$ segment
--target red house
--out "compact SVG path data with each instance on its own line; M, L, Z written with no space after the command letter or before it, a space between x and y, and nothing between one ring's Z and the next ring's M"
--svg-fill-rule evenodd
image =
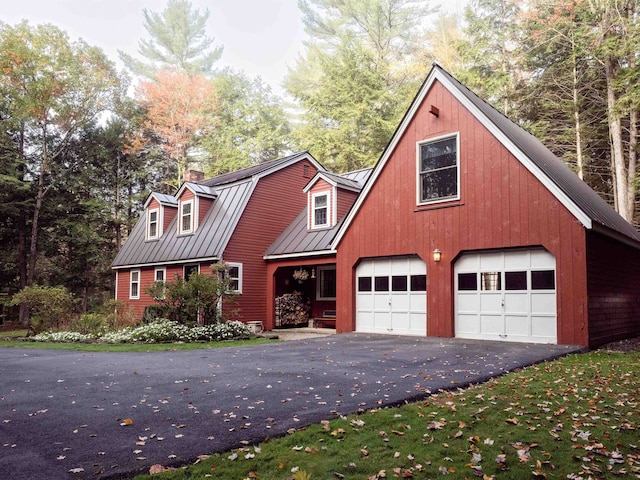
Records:
M317 172L325 169L308 153L304 152L205 180L199 177L186 180L174 196L154 193L148 197L143 214L112 264L112 268L116 271L116 299L130 306L136 316L141 317L146 307L155 303L145 289L155 281L165 281L179 276L187 279L191 272L211 273L210 266L220 261L227 263L238 295L236 306L244 321L262 321L267 304L267 296L265 288L266 265L263 259L264 252L306 205L307 197L302 190Z
M132 305L139 316L154 301L144 291L151 282L206 269L221 259L231 266L230 274L236 283L242 321L262 321L267 330L314 321L318 326L335 326L338 332L364 332L593 346L640 334L640 234L540 142L467 89L439 66L435 64L375 167L341 175L329 173L306 152L211 179L185 182L175 196L152 194L146 202L144 214L113 263L117 278L116 298ZM292 303L301 314L288 315Z
M336 311L338 332L358 331L529 342L593 345L640 334L640 234L535 138L475 95L435 64L327 251L336 252Z

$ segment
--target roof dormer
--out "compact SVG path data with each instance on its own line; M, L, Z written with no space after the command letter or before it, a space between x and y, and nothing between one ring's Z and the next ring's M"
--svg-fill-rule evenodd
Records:
M184 182L176 194L178 208L177 235L189 235L195 232L217 196L217 193L210 187L191 182Z
M146 228L145 239L150 241L159 239L163 234L169 222L172 220L176 210L177 202L175 198L169 195L153 192L149 196L144 205L144 211Z

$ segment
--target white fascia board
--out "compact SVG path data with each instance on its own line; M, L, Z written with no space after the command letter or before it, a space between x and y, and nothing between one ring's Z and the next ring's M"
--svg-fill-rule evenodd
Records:
M539 168L492 122L453 85L449 81L445 76L440 74L438 68L433 68L381 157L375 167L365 186L344 221L330 247L335 250L372 188L381 172L397 146L399 142L433 84L437 80L482 124L550 191L576 218L587 229L592 229L592 219L582 210Z
M213 261L217 261L221 258L217 257L190 258L178 260L154 262L128 265L116 266L112 267L112 270L132 269L141 268L172 265L183 264L189 264L206 262Z
M305 257L311 257L329 255L333 255L337 254L336 250L332 249L331 250L327 250L307 252L303 252L287 254L279 254L267 255L263 256L263 260L282 260L298 258Z

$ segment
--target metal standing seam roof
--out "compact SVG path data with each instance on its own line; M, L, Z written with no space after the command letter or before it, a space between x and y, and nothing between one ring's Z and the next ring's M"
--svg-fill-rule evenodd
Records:
M146 222L145 215L141 216L128 238L112 263L113 269L187 262L191 260L214 259L221 258L228 242L250 198L259 178L304 158L313 162L321 170L325 170L307 151L199 182L185 182L179 191L187 186L197 194L216 198L193 234L177 235L177 224L179 215L175 215L161 237L155 240L146 240ZM177 206L177 199L172 196L154 193L155 198L161 197L169 202L168 197L175 199L172 205Z
M265 252L265 257L301 254L309 254L330 253L332 240L342 224L343 218L332 228L308 230L307 209L306 207ZM342 174L328 174L335 180L338 185L342 185L351 190L355 189L360 190L371 173L372 168L368 168ZM323 175L329 173L323 171Z

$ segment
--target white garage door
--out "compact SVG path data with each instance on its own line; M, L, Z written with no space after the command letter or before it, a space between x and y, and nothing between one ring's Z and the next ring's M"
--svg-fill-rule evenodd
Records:
M426 336L426 265L421 259L413 257L364 260L356 269L356 331L374 333L384 333Z
M512 251L463 254L455 265L455 337L540 343L557 343L555 262L555 257L544 249L529 249Z

